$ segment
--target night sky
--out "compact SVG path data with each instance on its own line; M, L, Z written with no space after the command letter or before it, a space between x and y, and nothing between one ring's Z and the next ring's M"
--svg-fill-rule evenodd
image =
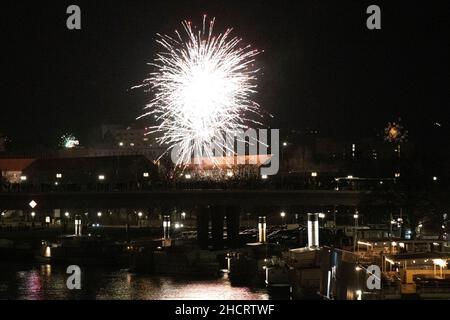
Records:
M156 33L173 34L184 18L200 26L203 13L216 18L216 32L232 26L235 34L265 52L257 58L262 71L259 77L260 92L254 99L275 118L265 120L273 127L299 129L314 128L333 135L370 135L400 116L408 127L412 136L418 136L422 127L431 126L436 121L448 126L449 88L449 6L448 1L326 1L261 1L97 1L3 1L1 11L2 57L0 133L8 134L16 148L56 144L61 133L72 132L86 142L101 123L122 123L130 126L141 112L146 97L138 90L128 90L141 81L151 69L146 63L153 59L158 47L155 43ZM82 30L72 32L66 28L66 7L71 4L80 5L82 13ZM371 31L366 28L366 7L371 4L380 5L382 13L382 30Z

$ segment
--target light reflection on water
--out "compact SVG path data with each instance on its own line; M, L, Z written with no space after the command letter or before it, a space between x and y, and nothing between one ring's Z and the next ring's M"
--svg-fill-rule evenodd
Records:
M199 300L264 300L270 298L265 290L245 287L233 287L229 282L226 275L218 279L207 280L189 279L182 277L157 276L132 274L125 270L107 270L97 267L82 268L82 290L70 290L65 286L68 275L61 266L43 265L30 265L26 266L6 264L0 264L0 299L19 299L42 300L82 299L146 300L169 299L180 300L184 299Z

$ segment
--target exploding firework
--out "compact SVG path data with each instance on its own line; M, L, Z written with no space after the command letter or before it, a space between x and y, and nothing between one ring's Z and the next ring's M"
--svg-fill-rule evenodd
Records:
M398 143L406 142L406 141L408 137L408 131L404 129L404 128L400 123L401 119L399 119L399 122L388 122L388 123L384 130L385 134L384 135L384 140L389 142Z
M177 165L188 163L196 155L202 155L213 159L213 155L207 151L213 140L216 148L226 150L226 145L216 142L225 136L235 136L236 131L246 129L249 122L259 123L248 116L251 114L260 116L258 104L251 99L257 88L256 82L258 70L254 65L254 58L261 52L248 45L242 45L242 39L231 36L232 29L228 29L223 33L213 35L214 19L207 23L204 15L202 29L194 28L189 21L181 22L185 33L181 34L175 30L175 37L158 34L158 42L162 47L162 52L158 53L152 65L155 69L139 87L144 87L154 96L146 106L146 111L141 117L152 115L158 121L149 133L161 133L157 140L162 145L167 145L167 151L177 147Z
M74 135L70 134L64 134L61 138L60 143L61 147L68 149L74 148L75 147L79 145L79 142Z

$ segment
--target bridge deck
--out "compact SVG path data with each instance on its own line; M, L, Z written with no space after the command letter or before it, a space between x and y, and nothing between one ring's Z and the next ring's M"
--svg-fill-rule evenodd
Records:
M307 206L330 206L334 205L353 206L358 206L371 192L353 191L298 190L203 190L178 190L156 191L122 192L69 192L59 193L55 192L47 193L0 193L0 209L30 209L29 203L32 199L38 204L37 208L42 209L65 208L125 208L129 207L140 208L155 206L167 206L220 205L237 205L242 207L251 206L288 206L292 205Z

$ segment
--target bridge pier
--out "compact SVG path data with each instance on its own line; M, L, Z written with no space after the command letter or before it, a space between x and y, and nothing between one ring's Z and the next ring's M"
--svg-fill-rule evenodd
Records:
M226 215L225 207L221 206L214 206L212 207L211 208L211 227L212 242L213 248L218 249L224 248L223 247L223 239L224 227L224 223L225 213Z
M226 208L227 230L227 246L230 248L234 248L239 246L239 239L240 217L240 207L231 206Z
M197 208L197 240L199 247L203 249L207 249L208 247L209 229L209 208L207 207L202 207L204 206Z

